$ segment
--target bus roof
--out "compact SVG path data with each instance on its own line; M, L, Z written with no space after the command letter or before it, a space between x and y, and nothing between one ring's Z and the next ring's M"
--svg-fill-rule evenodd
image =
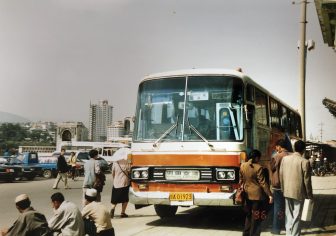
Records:
M289 108L294 112L298 114L299 114L297 110L290 106L289 105L259 84L250 78L250 77L243 73L237 70L230 69L212 68L203 68L201 69L189 69L170 71L158 73L151 74L144 77L140 84L145 81L149 80L153 80L168 77L188 76L199 75L232 75L242 79L245 83L249 83L257 88L262 91L266 93L274 99L278 101L284 105Z
M217 69L205 68L203 69L188 69L172 71L165 72L152 74L145 76L144 80L154 79L158 79L164 77L179 76L183 76L190 75L188 76L197 75L234 75L241 78L247 76L243 74L243 73L236 70L228 69Z

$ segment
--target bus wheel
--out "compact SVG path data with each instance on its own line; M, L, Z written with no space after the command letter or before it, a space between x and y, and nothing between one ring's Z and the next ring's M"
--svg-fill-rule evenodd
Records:
M44 170L43 173L43 177L46 178L51 178L52 176L52 171L50 170Z
M154 205L155 210L157 214L160 218L172 217L175 216L178 207L177 206L163 205Z

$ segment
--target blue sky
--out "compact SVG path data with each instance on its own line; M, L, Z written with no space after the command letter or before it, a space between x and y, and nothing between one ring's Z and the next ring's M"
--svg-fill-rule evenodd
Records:
M1 86L0 101L0 110L17 114L33 120L78 121L88 122L89 103L107 98L114 107L114 121L134 114L137 86L142 77L148 74L179 69L198 68L223 68L234 69L241 66L245 73L291 106L297 108L299 104L299 58L297 44L299 38L300 4L293 5L292 1L276 0L240 0L232 1L210 0L74 0L0 0L0 80ZM307 39L313 39L316 43L316 49L307 53L306 111L307 125L307 138L320 136L320 123L323 122L323 140L336 139L336 121L322 104L322 100L325 96L336 101L335 91L336 53L324 43L316 12L315 6L312 2L308 7Z

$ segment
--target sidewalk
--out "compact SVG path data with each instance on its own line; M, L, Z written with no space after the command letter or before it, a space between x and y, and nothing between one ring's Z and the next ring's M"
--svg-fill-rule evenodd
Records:
M302 222L302 235L307 235L311 236L316 235L336 235L336 176L331 176L317 177L313 176L312 178L314 199L314 204L313 217L311 222ZM270 231L272 222L265 222L269 231ZM260 235L273 235L268 232L264 232ZM281 235L285 235L285 231L283 230Z

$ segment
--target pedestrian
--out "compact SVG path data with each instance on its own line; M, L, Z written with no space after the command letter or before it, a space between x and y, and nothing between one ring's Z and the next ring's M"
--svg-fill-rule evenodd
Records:
M111 218L108 211L106 206L101 203L96 201L97 195L97 190L93 189L87 189L85 193L85 205L82 211L82 216L84 219L85 229L85 233L91 235L95 233L98 236L114 236L114 228L112 227ZM95 232L91 232L92 228L93 228ZM92 221L93 225L90 225Z
M273 203L273 198L270 189L269 184L266 182L264 174L263 167L258 163L260 159L261 155L260 151L256 150L252 150L248 157L248 161L241 164L240 171L240 184L242 184L245 192L246 192L246 201L244 209L246 210L246 216L244 229L243 236L255 236L260 235L261 231L261 223L266 217L267 212L263 207L266 199L269 199L269 203Z
M75 176L76 168L77 157L75 153L76 152L72 152L71 151L69 160L69 164L71 167L71 176L72 180L75 180Z
M273 202L274 200L273 209L273 215L272 234L279 235L281 231L281 228L284 227L285 211L285 202L283 194L281 190L280 180L279 173L280 167L283 157L290 154L286 148L286 143L284 139L279 139L277 142L275 147L276 153L272 156L270 164L272 176L271 180L273 193Z
M294 236L299 235L301 230L300 223L304 199L313 199L312 185L311 178L311 169L309 161L303 157L305 150L305 142L299 140L294 143L294 153L284 157L283 158L280 168L280 178L281 188L283 192L285 199L285 207L286 229L286 235Z
M2 229L0 232L0 236L28 236L32 235L37 236L51 236L51 232L49 228L48 229L48 224L45 216L35 210L31 206L31 202L27 194L19 194L15 199L16 207L20 213L19 217L9 229Z
M57 169L58 173L56 178L54 182L53 189L57 189L58 188L58 184L61 179L63 180L65 185L65 189L69 189L68 183L67 180L67 173L69 169L69 168L66 161L64 156L65 152L65 148L64 150L62 147L61 152L57 159Z
M315 158L317 158L313 155L311 155L311 157L309 159L310 164L312 171L315 167Z
M84 236L84 224L81 213L76 205L72 202L66 201L62 193L58 192L51 195L52 206L54 209L54 214L48 221L49 227L54 234L54 235L71 236Z
M89 151L89 154L90 158L84 165L84 172L83 191L83 205L84 203L85 198L85 193L87 189L89 189L93 188L96 181L96 175L98 175L102 172L99 164L97 160L96 160L98 157L98 151L94 149L93 149ZM96 197L96 201L100 201L101 199L100 193L99 191Z
M115 209L117 204L120 203L122 204L121 213L120 217L124 218L129 216L125 213L128 203L129 199L128 194L129 194L130 180L129 176L130 172L130 166L126 159L126 158L114 162L112 168L112 174L113 180L112 193L111 200L112 208L110 212L111 218L115 217L114 216Z

